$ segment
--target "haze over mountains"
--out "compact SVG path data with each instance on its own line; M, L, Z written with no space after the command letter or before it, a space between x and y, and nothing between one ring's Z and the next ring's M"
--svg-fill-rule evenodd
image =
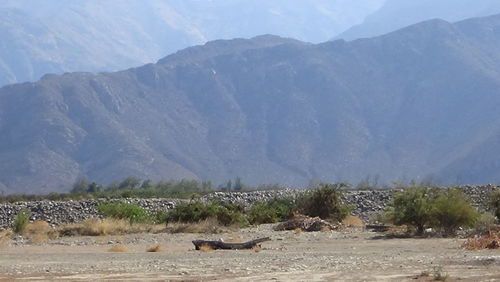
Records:
M431 20L379 37L348 42L338 41L314 44L271 36L211 42L205 45L186 49L152 64L114 73L79 73L46 76L38 82L6 86L0 90L0 180L6 192L42 192L67 190L78 177L86 177L104 184L132 175L151 179L188 178L209 179L218 183L239 175L248 184L271 183L306 185L311 179L327 181L357 181L369 175L381 175L381 181L431 177L442 183L482 183L500 180L500 163L496 157L500 144L500 15L451 24L442 20Z
M335 38L353 39L381 35L409 25L429 19L438 18L453 22L467 18L500 13L500 1L494 0L343 0L275 0L271 1L265 0L182 0L127 0L109 1L87 0L64 1L56 0L2 0L0 4L0 79L0 86L12 83L37 80L45 74L78 71L114 71L153 62L180 49L218 39L247 38L263 34L272 34L317 43Z
M10 83L38 80L45 73L61 73L75 71L109 71L118 70L153 62L177 50L210 40L240 37L251 37L262 34L274 34L315 42L326 41L355 24L360 23L364 17L379 7L384 0L316 0L312 1L266 0L122 0L112 1L90 0L73 0L69 1L53 0L1 0L0 5L0 86Z
M481 17L500 13L500 1L496 0L386 0L383 6L372 14L366 17L362 24L353 26L335 38L349 40L371 37L385 34L410 25L416 23L432 19L441 19L452 22L474 17Z

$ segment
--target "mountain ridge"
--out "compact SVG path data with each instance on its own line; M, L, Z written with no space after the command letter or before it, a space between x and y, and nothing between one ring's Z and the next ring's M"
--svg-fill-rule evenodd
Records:
M496 35L500 27L500 15L452 24L438 20L429 21L378 37L347 42L343 40L314 44L271 36L213 42L181 51L148 65L112 73L70 73L62 75L47 75L38 82L7 86L0 89L0 181L7 192L36 192L65 191L80 176L106 184L130 176L153 179L191 178L221 182L239 175L248 184L278 183L302 187L310 181L359 181L370 175L384 181L431 178L440 183L476 183L497 181L499 164L494 158L500 132L499 96L500 82L499 43Z
M417 1L409 0L387 0L380 8L364 19L363 23L353 26L334 38L338 39L342 38L348 40L373 37L385 34L419 22L426 21L433 19L441 19L450 22L456 22L468 19L468 18L483 17L500 13L500 2L493 0L479 0L475 1L463 0L421 0Z
M121 0L117 3L97 0L73 1L47 0L42 2L29 0L2 0L0 4L2 15L0 19L0 33L2 40L0 47L0 86L11 83L37 80L45 74L79 71L115 71L156 61L163 56L193 45L221 38L251 37L264 33L278 33L284 36L299 37L307 41L323 41L361 21L364 16L379 6L383 0L361 0L354 3L344 0L319 0L312 2L278 0L274 1L258 0L251 1L241 0L218 0L212 1L178 0Z

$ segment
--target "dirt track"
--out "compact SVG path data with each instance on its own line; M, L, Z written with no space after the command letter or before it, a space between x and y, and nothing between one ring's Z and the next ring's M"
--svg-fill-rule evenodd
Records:
M187 281L212 280L245 281L392 281L413 280L423 272L432 272L434 268L441 267L449 276L448 281L500 281L500 250L478 251L467 251L459 248L463 241L455 239L375 239L378 234L365 231L302 233L271 231L270 225L256 228L246 229L236 233L212 235L180 234L146 234L117 237L81 237L56 239L42 245L9 245L0 250L0 280L23 279L52 280L122 280L149 281L162 280ZM220 251L202 252L194 250L191 239L239 239L243 241L271 235L272 241L263 243L261 251ZM112 253L107 250L117 242L125 244L129 250L125 253ZM162 246L163 252L147 253L146 248L157 243ZM422 282L431 277L419 277Z

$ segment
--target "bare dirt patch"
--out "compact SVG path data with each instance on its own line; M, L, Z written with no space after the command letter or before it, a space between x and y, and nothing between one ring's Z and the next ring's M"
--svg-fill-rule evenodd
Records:
M273 231L270 224L234 232L211 235L195 234L141 234L100 237L73 237L52 239L42 244L18 244L15 240L0 250L0 280L23 279L84 281L89 280L130 280L151 281L164 280L183 281L216 280L239 281L364 281L428 281L434 278L421 274L430 273L439 266L448 277L448 281L500 281L500 250L469 251L462 248L463 239L374 239L379 234L358 229L345 231L313 232ZM222 251L218 250L207 252L195 251L191 241L195 239L215 240L236 238L243 241L270 236L273 241L262 243L261 250ZM110 247L117 244L127 245L127 253L109 253ZM146 252L153 245L162 245L163 252Z

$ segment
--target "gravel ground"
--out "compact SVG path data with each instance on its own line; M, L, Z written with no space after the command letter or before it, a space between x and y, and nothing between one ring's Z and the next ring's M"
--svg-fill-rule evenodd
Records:
M272 225L263 225L235 232L214 235L192 234L145 234L103 237L76 237L55 239L43 244L35 245L14 241L0 249L0 280L24 279L77 281L98 280L111 280L156 281L161 280L184 281L206 281L211 280L234 281L413 281L426 281L432 278L421 277L416 279L423 271L432 272L435 267L442 267L443 272L449 275L448 281L500 281L500 250L467 251L460 248L463 239L377 239L377 233L359 230L306 233L282 232L272 231ZM262 251L213 251L207 252L195 251L191 239L234 239L244 241L270 235L273 241L262 243ZM124 253L112 253L107 250L116 243L126 244L128 251ZM146 252L146 248L159 243L164 251L153 253Z

